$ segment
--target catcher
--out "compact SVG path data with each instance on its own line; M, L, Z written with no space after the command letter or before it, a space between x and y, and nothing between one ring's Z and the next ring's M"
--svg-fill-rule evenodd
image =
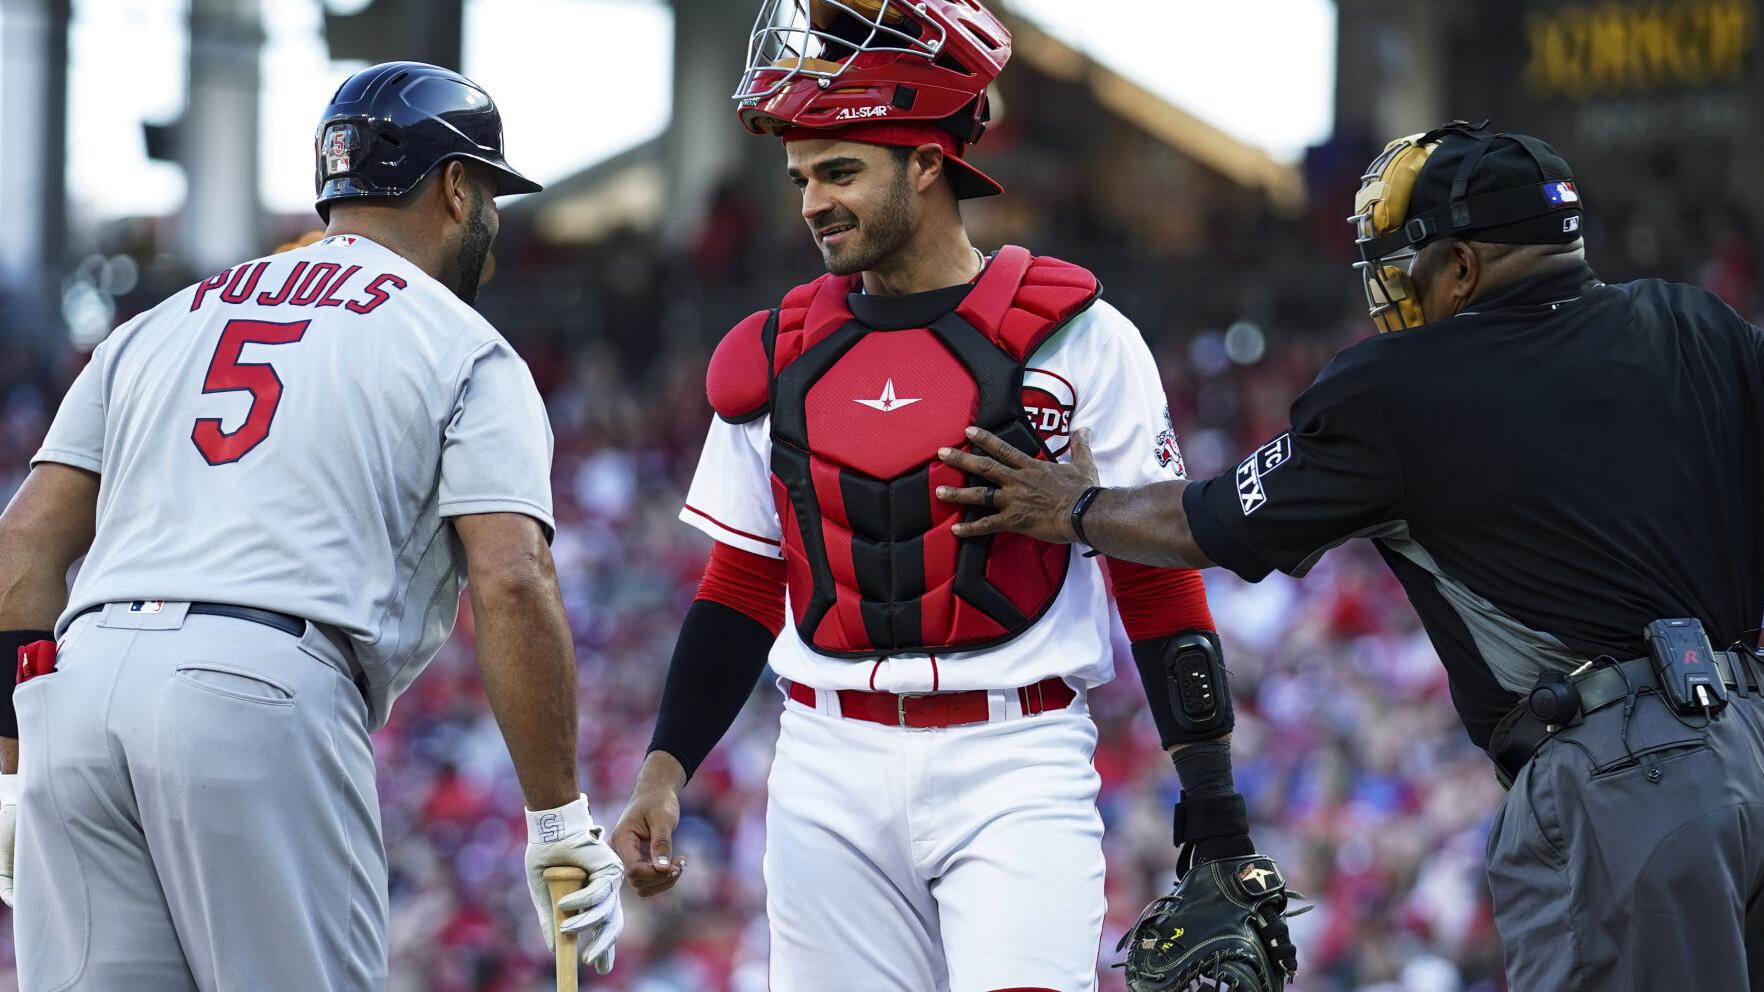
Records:
M987 125L988 86L1010 57L1009 31L975 0L768 0L757 23L736 101L742 123L781 142L779 169L800 191L802 216L829 272L737 325L716 350L706 383L716 413L681 518L716 539L698 596L682 623L650 751L612 840L641 896L665 892L681 874L671 844L683 784L720 739L769 663L786 698L768 789L766 879L772 988L778 992L1087 992L1093 988L1106 899L1088 689L1113 677L1107 566L1116 604L1169 747L1199 741L1176 756L1187 794L1176 827L1193 865L1177 904L1188 929L1154 945L1140 988L1162 988L1197 974L1278 982L1295 961L1280 918L1285 892L1273 863L1255 855L1221 738L1233 724L1217 639L1198 573L1084 558L1063 546L1014 537L957 541L950 530L965 514L931 499L935 485L965 481L936 459L978 417L1038 459L1066 456L1076 428L1095 438L1085 469L1125 485L1183 476L1160 378L1139 330L1101 298L1096 278L1078 266L1008 246L989 256L971 245L959 204L1004 190L964 157Z

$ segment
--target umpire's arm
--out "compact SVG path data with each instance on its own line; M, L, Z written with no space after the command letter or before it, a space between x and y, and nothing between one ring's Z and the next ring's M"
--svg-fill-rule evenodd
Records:
M1124 489L1101 489L1080 507L1080 496L1099 483L1084 438L1075 438L1071 464L1038 461L977 427L968 429L971 452L945 448L940 458L976 478L980 485L938 488L939 499L995 511L956 525L955 534L963 538L1007 531L1023 533L1051 542L1087 544L1110 557L1166 567L1221 566L1252 582L1276 569L1297 576L1304 574L1324 551L1354 536L1373 534L1407 517L1410 507L1394 418L1385 411L1377 388L1381 374L1363 343L1337 357L1292 406L1292 427L1257 449L1230 471L1198 482L1172 481Z
M4 704L5 728L12 729L10 689L17 649L27 643L50 638L57 619L68 603L67 574L73 563L87 552L94 535L99 476L95 473L60 463L39 462L0 517L0 640L8 649L0 660L7 690ZM0 733L0 773L16 773L18 758L17 737Z

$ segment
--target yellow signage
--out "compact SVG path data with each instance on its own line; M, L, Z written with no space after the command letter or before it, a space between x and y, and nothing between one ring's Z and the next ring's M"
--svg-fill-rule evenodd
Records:
M1629 2L1575 3L1526 15L1526 30L1531 56L1523 79L1533 97L1577 99L1598 96L1645 94L1738 81L1756 44L1757 7L1753 0L1689 0L1685 2Z

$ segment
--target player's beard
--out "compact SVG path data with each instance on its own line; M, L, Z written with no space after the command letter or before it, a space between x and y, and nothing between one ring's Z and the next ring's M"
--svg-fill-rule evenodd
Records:
M474 304L478 295L480 282L494 237L483 217L486 207L486 201L481 189L475 189L471 215L462 230L454 251L452 271L445 283L460 299L469 305Z
M860 222L856 232L857 238L831 246L821 245L822 254L829 272L835 275L847 275L877 268L878 264L899 252L911 241L913 231L912 198L907 172L904 166L897 170L895 179L871 218ZM848 214L844 217L817 218L817 227L839 222L856 223L856 217Z

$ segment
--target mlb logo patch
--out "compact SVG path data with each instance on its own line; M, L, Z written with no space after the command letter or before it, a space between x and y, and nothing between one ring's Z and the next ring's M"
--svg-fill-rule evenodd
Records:
M129 612L139 614L157 614L163 611L165 601L156 600L152 601L134 601L130 603Z
M1579 206L1581 198L1571 181L1548 182L1544 187L1546 196L1554 208L1562 208Z

